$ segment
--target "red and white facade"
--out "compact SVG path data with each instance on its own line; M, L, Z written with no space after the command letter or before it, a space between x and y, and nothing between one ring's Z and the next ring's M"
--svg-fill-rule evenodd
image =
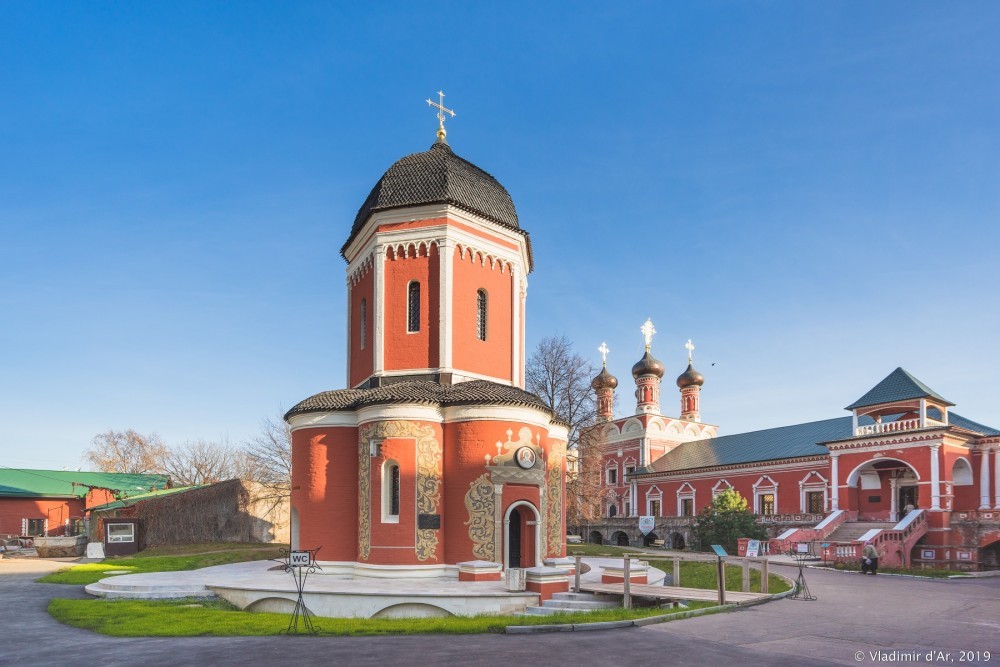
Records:
M951 413L951 405L899 368L875 389L896 378L915 383L912 397L871 390L875 396L852 409L849 417L718 438L717 427L700 423L700 385L681 380L694 370L690 367L680 379L680 420L652 413L643 400L638 377L636 414L622 419L600 418L593 430L600 440L603 469L603 523L585 528L590 540L631 544L663 540L669 547L689 544L691 518L709 505L716 494L731 487L741 494L772 536L772 548L783 549L796 542L827 543L827 560L855 561L864 542L874 542L888 565L918 565L967 569L1000 565L1000 432ZM656 516L655 533L644 537L636 530L639 516ZM597 382L593 386L609 402L608 381Z
M345 572L375 576L458 576L458 562L483 561L509 567L539 567L546 558L565 556L564 481L567 430L537 398L523 391L526 277L531 268L527 234L450 203L440 202L375 211L356 228L343 251L347 264L347 387L304 400L286 415L293 437L292 538L295 548L322 548L317 556L327 574Z

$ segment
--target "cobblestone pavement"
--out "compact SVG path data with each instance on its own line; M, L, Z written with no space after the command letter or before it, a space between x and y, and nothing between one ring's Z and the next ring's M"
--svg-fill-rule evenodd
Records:
M731 613L706 616L643 628L537 635L420 636L341 638L283 637L249 638L111 638L60 625L45 612L48 601L55 597L86 597L81 587L34 583L34 579L66 563L32 559L0 559L0 665L44 666L86 663L151 667L162 665L263 665L285 663L300 665L583 665L743 664L796 665L914 662L925 664L928 651L940 651L930 662L963 665L961 651L992 651L992 665L1000 665L1000 578L944 581L807 571L810 588L819 599L812 602L782 600ZM790 576L792 569L774 568Z

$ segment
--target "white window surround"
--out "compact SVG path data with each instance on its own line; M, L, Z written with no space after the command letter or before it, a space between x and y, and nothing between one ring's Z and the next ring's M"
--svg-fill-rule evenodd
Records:
M390 458L384 462L381 468L381 517L382 523L399 523L399 514L391 514L392 486L391 471L393 467L399 468L398 462ZM402 497L400 492L400 499Z
M692 516L697 513L696 494L694 487L690 483L686 482L676 491L677 499L677 516L683 516L682 506L683 500L690 499L692 502Z
M807 494L811 492L823 492L823 504L824 510L829 504L829 481L823 475L816 471L810 471L803 479L799 481L800 495L800 510L803 514L808 512Z
M773 495L774 501L774 514L778 514L778 485L769 475L764 475L753 485L754 499L754 514L761 514L761 500L764 495Z
M611 461L606 464L605 479L605 484L608 486L618 486L619 482L618 473L618 466L617 462ZM616 480L612 481L612 474L613 472Z
M663 511L662 494L661 490L656 486L654 485L647 490L645 495L646 497L646 515L662 516ZM660 510L655 515L652 510L652 504L654 501L659 503Z
M728 489L734 489L733 485L725 479L720 479L712 488L712 492L713 498L718 495L722 492Z

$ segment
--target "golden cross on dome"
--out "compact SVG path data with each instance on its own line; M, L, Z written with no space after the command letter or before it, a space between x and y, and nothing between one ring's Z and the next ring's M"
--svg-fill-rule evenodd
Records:
M644 336L646 349L649 349L651 345L653 335L657 333L651 321L649 317L640 329Z
M688 351L689 360L689 364L693 364L693 352L695 348L690 338L684 346Z
M439 98L439 102L435 103L430 99L426 100L429 106L434 107L438 109L437 116L439 123L437 134L439 140L445 141L446 133L444 126L446 118L445 114L449 114L451 117L455 117L456 113L455 111L447 108L443 105L443 100L445 95L442 91L438 91Z
M598 350L602 355L602 362L606 367L606 358L609 351L610 351L606 344L606 342L602 342L602 343Z

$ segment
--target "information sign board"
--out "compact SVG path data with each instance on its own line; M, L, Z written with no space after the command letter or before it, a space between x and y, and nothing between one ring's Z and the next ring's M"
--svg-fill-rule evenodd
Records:
M724 548L720 545L711 545L711 547L717 556L721 558L729 556L728 555Z
M655 523L655 516L639 516L639 530L643 535L647 535L653 531Z
M760 540L750 539L747 545L747 549L746 556L751 558L755 558L759 556L760 546Z
M311 562L311 555L309 551L291 551L289 554L289 567L308 567Z

